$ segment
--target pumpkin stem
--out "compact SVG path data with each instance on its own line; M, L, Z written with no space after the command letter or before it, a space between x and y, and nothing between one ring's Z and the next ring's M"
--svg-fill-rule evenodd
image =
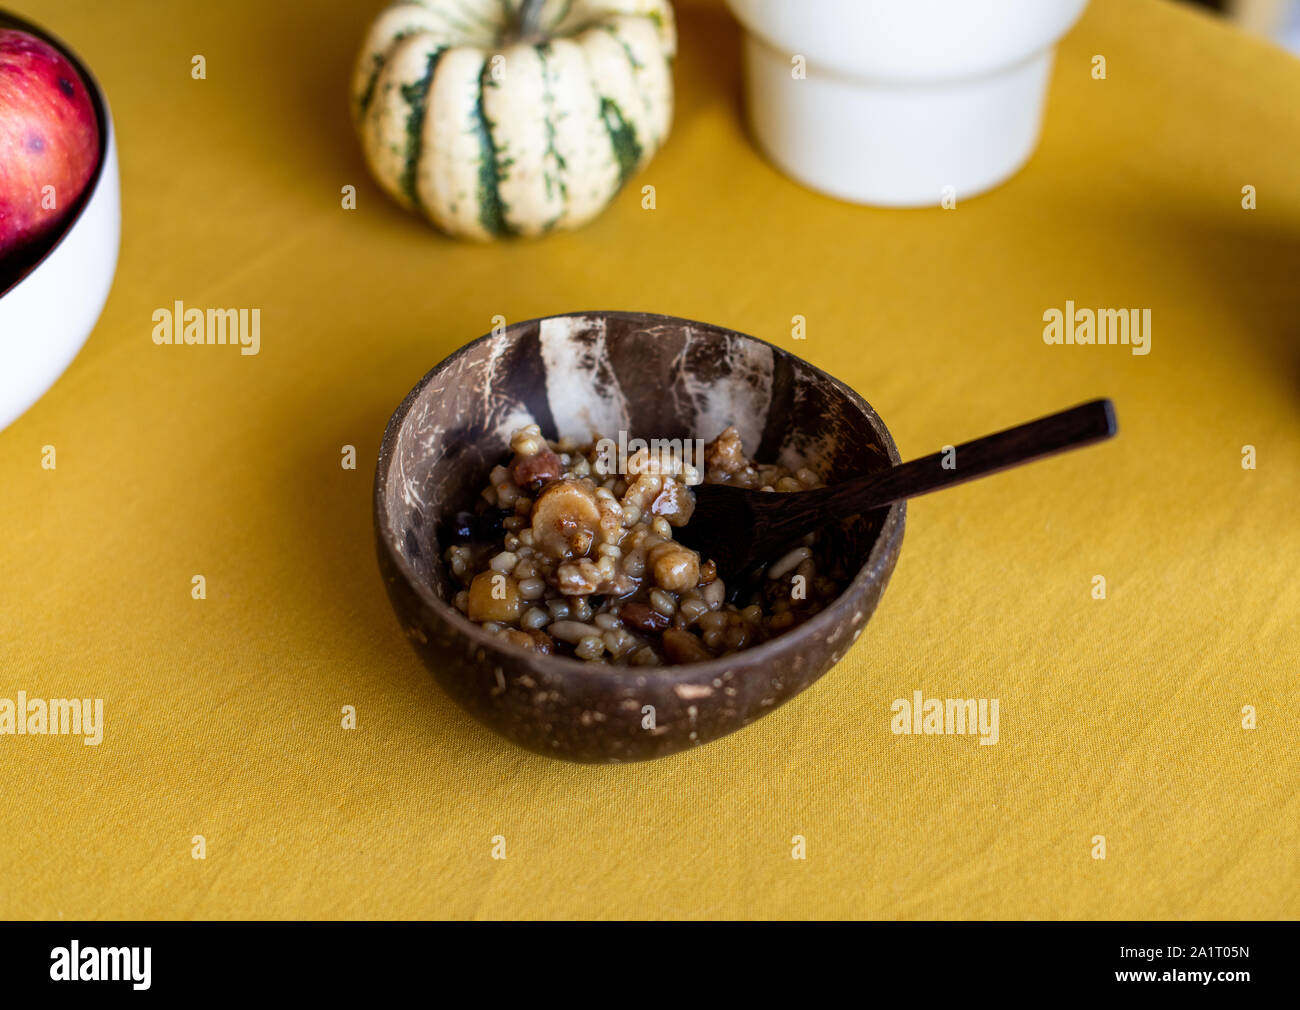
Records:
M523 0L519 10L517 35L522 39L529 39L539 34L541 14L545 0Z

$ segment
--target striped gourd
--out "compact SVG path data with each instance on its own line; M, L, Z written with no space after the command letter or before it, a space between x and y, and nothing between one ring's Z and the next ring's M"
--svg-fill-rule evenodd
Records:
M534 235L582 225L600 212L635 171L646 164L667 136L673 108L671 69L677 40L669 0L403 0L390 5L373 23L358 60L352 88L353 113L371 172L384 189L405 207L420 212L449 234L482 240L508 235Z

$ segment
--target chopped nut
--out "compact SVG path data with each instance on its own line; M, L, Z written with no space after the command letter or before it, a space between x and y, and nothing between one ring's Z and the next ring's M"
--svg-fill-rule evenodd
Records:
M620 503L625 511L638 517L649 509L650 505L660 493L665 481L661 475L649 473L641 473L630 481Z
M655 583L663 589L675 592L682 592L695 586L699 579L699 554L672 541L667 541L650 549L649 556L653 569Z
M583 596L595 592L602 579L602 574L597 565L588 559L583 558L575 562L565 562L559 565L556 573L558 590L565 596Z
M734 426L729 426L706 446L705 455L707 479L716 481L728 479L748 466L748 461L744 455L739 434Z
M535 423L530 423L515 431L510 439L510 447L515 453L526 456L535 454L546 448L546 444L541 435L540 426Z
M674 479L665 479L662 489L651 505L651 512L664 518L670 526L679 527L685 526L693 513L695 506L694 495L685 485Z

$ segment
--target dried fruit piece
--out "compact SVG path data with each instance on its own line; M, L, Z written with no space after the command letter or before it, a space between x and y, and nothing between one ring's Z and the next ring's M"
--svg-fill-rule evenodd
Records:
M511 510L495 508L489 508L480 513L465 511L458 512L446 527L446 541L453 544L471 541L490 543L500 538L503 533L503 521L515 513Z
M705 661L713 658L700 640L692 633L676 628L669 628L664 631L662 639L665 654L672 663L685 663Z
M548 483L561 477L563 469L560 459L551 449L547 448L532 455L516 455L510 466L511 476L516 484L535 493Z
M520 615L520 596L517 582L512 576L488 570L475 576L470 586L467 609L468 619L479 622L515 623Z
M534 503L532 515L532 531L535 545L557 559L585 556L590 551L600 519L600 513L594 493L587 486L590 482L574 480L558 480L549 484Z
M620 620L644 633L652 634L662 631L667 628L670 622L668 618L653 608L643 603L631 602L623 605L619 613Z
M553 638L545 632L537 629L531 629L527 633L534 643L534 647L537 652L544 654L554 654L556 648L556 644Z

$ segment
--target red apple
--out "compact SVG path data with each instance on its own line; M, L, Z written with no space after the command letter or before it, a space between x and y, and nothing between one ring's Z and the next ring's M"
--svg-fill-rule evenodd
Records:
M15 250L53 232L76 203L94 173L99 156L99 127L87 86L75 67L52 45L23 31L0 28L0 259Z

